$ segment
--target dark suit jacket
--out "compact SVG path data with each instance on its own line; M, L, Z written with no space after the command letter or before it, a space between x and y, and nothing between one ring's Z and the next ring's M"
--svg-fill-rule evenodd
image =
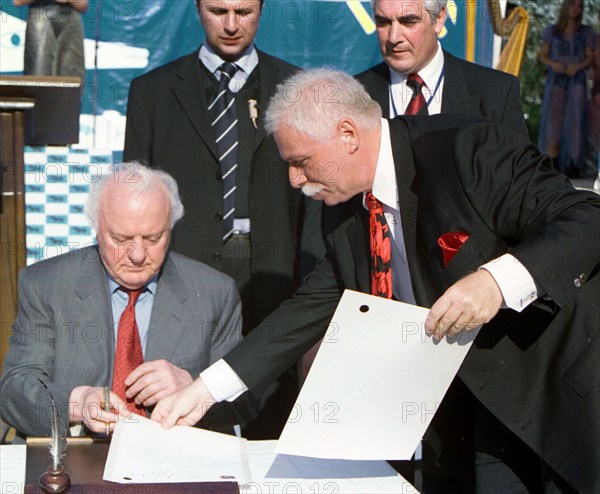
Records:
M528 134L520 101L519 79L511 75L460 59L444 50L444 67L445 79L443 88L441 113L457 113L483 117L505 125L528 138ZM381 106L384 118L390 115L389 98L390 71L388 65L383 62L355 76L363 85L373 100ZM308 200L307 215L314 219L310 223L321 223L322 234L327 235L349 215L348 209L339 207L322 214L321 210L326 209L320 201ZM324 254L325 248L323 242L307 236L302 242L306 250L310 251L316 261ZM308 262L303 271L309 273L316 262Z
M521 261L551 301L547 303L537 302L520 313L505 308L482 329L459 371L459 376L480 401L579 491L598 492L600 385L598 378L598 312L597 308L600 228L600 198L592 193L576 191L565 177L550 170L544 156L527 140L504 127L454 114L425 117L401 117L390 122L403 228L413 288L418 305L429 307L455 281L507 251ZM293 360L298 358L324 333L345 287L369 293L369 260L368 213L361 207L327 238L327 255L294 295L225 358L252 391L260 390ZM469 233L469 240L445 268L437 240L443 233L459 230Z
M444 50L444 81L441 113L460 113L483 116L491 120L505 125L527 137L528 135L520 102L519 80L514 76L457 58ZM355 76L370 95L381 107L385 117L389 116L389 94L390 72L388 66L383 62Z
M222 231L223 196L222 182L218 177L217 151L207 114L204 88L208 83L196 51L132 81L129 97L124 155L125 160L141 159L170 173L178 183L186 214L173 230L172 245L175 250L220 270L223 252ZM287 163L281 160L273 137L267 137L262 122L262 116L277 84L297 70L294 66L258 50L258 74L260 82L259 111L259 122L252 161L249 192L252 252L252 287L256 316L261 320L292 294L299 282L299 236L304 214L301 193L289 187Z
M107 275L95 245L37 263L21 271L19 278L19 310L13 329L0 383L1 413L3 420L25 435L50 435L50 397L39 381L46 384L60 408L64 423L68 418L68 401L73 388L83 385L111 386L115 343L114 328ZM146 361L164 359L196 376L235 346L241 340L241 310L239 296L231 278L205 265L175 253L168 253L157 286L144 357Z

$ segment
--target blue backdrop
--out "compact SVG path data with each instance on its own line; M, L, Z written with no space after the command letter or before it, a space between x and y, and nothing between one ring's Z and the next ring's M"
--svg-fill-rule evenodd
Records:
M101 114L107 110L116 110L124 114L129 85L132 78L196 49L203 38L193 0L90 0L88 11L84 14L86 63L87 70L82 111L86 114ZM331 65L354 74L380 61L376 36L371 18L370 2L327 0L316 1L288 0L266 0L257 41L257 47L302 67ZM493 37L485 0L476 1L476 14L467 20L466 0L449 1L449 15L442 38L443 46L457 56L464 57L467 26L471 25L475 31L475 62L491 66ZM10 1L0 0L2 53L0 71L4 73L20 73L22 69L25 24L27 8L15 8Z

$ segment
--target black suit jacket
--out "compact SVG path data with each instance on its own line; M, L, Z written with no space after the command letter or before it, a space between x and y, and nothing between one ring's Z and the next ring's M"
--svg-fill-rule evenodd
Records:
M457 113L483 117L507 126L524 136L529 137L520 102L519 80L511 75L460 59L444 50L444 70L445 77L442 95L441 113ZM383 62L355 76L363 85L373 100L381 106L384 118L390 115L389 98L390 71L388 65ZM309 216L314 219L311 224L320 223L323 234L327 235L349 215L348 209L338 207L324 214L320 211L325 208L320 201L309 200L307 206ZM303 268L304 272L310 272L316 261L324 254L325 249L323 241L316 241L317 235L307 233L302 243L315 261L308 260Z
M206 73L201 69L197 51L132 80L128 103L124 160L143 160L170 173L178 183L186 213L182 221L174 228L172 242L174 250L219 269L222 261L222 231L223 195L213 131L207 116L204 86L208 84ZM262 123L262 115L277 84L297 70L294 66L258 50L258 74L260 82L259 111L259 125L254 143L249 190L252 252L252 286L255 314L259 321L291 295L299 280L299 258L298 245L304 210L300 192L289 187L287 163L281 160L273 138L267 136Z
M460 113L483 116L491 120L505 125L527 137L528 135L520 102L519 80L511 75L457 58L444 50L444 82L442 96L442 113ZM355 76L373 98L381 106L384 116L389 116L389 93L390 73L388 65L383 62Z
M418 305L429 307L455 281L508 251L524 265L551 301L539 301L519 313L505 308L481 330L458 375L481 402L579 491L598 492L600 390L598 375L598 310L594 301L598 296L600 221L600 198L594 194L575 190L565 177L550 170L544 156L527 140L507 128L460 115L443 115L426 117L401 117L390 122L403 228L413 288ZM252 391L260 390L321 337L345 288L369 293L369 261L368 216L359 199L355 215L338 227L327 239L327 255L292 298L271 315L253 334L224 357ZM446 267L437 240L443 233L459 230L469 233L469 239Z

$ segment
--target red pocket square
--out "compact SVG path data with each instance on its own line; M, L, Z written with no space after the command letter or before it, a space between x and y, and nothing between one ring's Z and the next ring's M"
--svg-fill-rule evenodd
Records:
M444 266L448 266L447 265L469 237L469 234L458 231L456 232L449 232L442 235L438 238L438 245L442 248Z

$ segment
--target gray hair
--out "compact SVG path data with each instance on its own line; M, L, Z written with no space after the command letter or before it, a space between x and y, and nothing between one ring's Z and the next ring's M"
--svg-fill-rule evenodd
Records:
M111 182L118 183L126 183L130 186L130 190L134 190L138 192L144 192L157 185L162 184L165 188L171 204L171 228L184 216L184 209L178 191L178 186L174 178L167 173L161 170L148 167L137 161L113 164L110 173L102 176L95 182L91 185L87 201L84 210L90 221L93 227L97 230L100 204L101 193L106 185Z
M348 74L328 68L317 68L299 72L278 85L265 114L265 129L271 134L283 126L289 126L301 133L321 142L327 142L334 134L337 122L344 117L350 118L363 127L372 128L378 126L382 115L381 108L371 98L360 83Z
M446 8L447 0L423 0L424 5L430 16L432 23L436 21L444 8ZM384 0L371 0L371 5L373 13L376 5L379 1L386 1Z

